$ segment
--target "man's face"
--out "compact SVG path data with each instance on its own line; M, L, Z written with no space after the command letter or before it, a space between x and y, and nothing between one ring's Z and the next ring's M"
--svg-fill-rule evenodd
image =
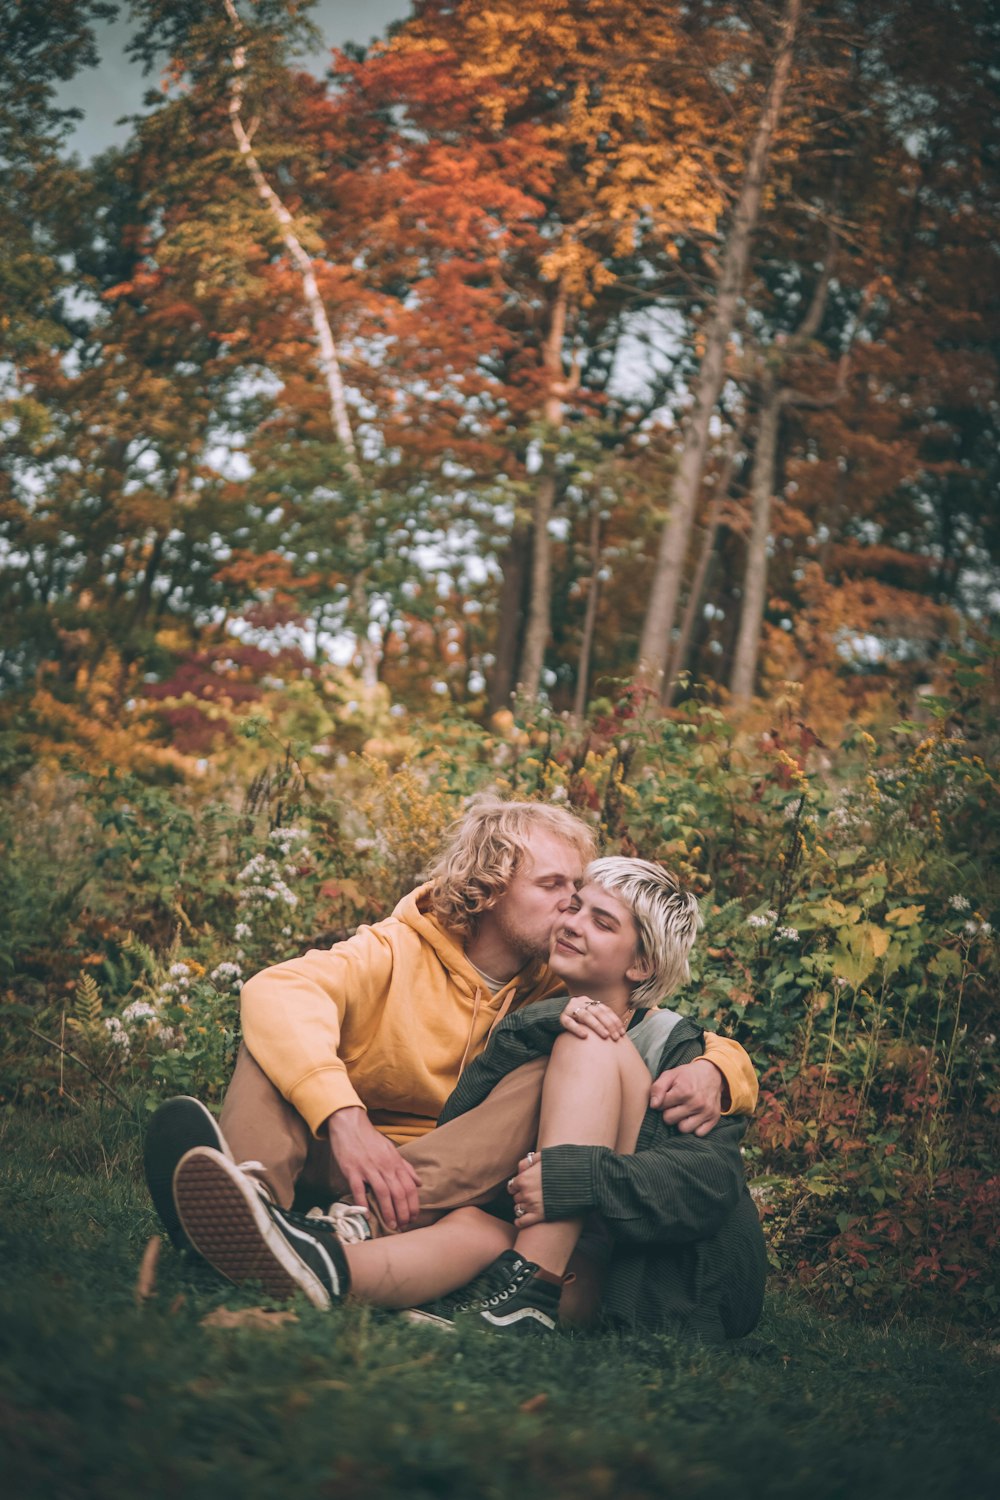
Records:
M638 932L633 916L623 902L594 884L586 884L576 893L553 929L549 962L552 969L566 984L571 994L600 996L638 977L646 966L637 962Z
M524 843L524 859L506 891L498 899L492 910L498 929L512 949L521 955L523 962L548 955L553 926L574 895L583 870L580 856L572 847L548 832L537 830L529 834Z

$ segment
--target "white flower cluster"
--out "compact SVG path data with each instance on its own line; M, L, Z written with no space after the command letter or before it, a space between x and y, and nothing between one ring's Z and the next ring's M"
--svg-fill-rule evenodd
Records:
M797 928L790 926L779 926L776 930L776 936L780 939L791 942L798 942L800 935Z
M294 877L311 857L307 844L308 830L291 827L275 827L268 834L269 850L256 853L238 874L237 922L234 935L238 943L245 943L253 937L255 920L272 910L293 909L298 905L298 896L287 883L286 877ZM282 935L291 937L292 929L287 925L282 927Z
M131 1049L129 1036L118 1017L105 1018L104 1025L109 1034L109 1039L127 1055Z
M271 830L268 836L268 841L278 852L278 856L285 861L285 874L294 875L311 857L307 844L308 838L308 830L291 827L276 827Z
M259 851L238 874L237 881L242 888L239 898L240 905L258 905L279 901L290 907L297 905L298 898L285 883L280 868L274 860Z
M970 937L989 937L992 933L992 925L987 921L980 922L970 919L963 924L963 931Z
M176 1028L165 1024L162 1019L162 1008L185 994L188 989L192 972L188 964L176 961L168 970L168 978L162 981L152 998L139 998L129 1003L122 1011L120 1017L106 1017L104 1024L110 1039L127 1057L131 1051L133 1043L141 1038L145 1041L154 1040L161 1050L184 1044L183 1033Z
M774 909L770 909L763 914L752 914L747 919L747 925L754 929L762 929L770 926L777 921L778 913Z
M223 961L210 973L210 979L218 987L234 990L238 990L242 982L242 971L239 964L231 961Z
M969 909L970 903L966 897L960 894L955 894L950 897L948 903L949 907L956 911L965 911Z

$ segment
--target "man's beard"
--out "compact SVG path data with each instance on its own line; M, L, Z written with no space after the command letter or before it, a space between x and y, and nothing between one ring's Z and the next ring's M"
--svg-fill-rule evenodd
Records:
M511 949L520 959L522 968L533 962L548 962L551 944L551 931L543 937L532 937L518 930L515 925L508 921L501 906L495 913L497 929Z

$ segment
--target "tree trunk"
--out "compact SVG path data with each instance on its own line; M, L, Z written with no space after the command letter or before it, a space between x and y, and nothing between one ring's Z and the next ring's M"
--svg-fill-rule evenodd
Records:
M672 702L678 677L685 670L690 652L695 619L703 598L708 571L715 549L723 503L731 487L737 448L742 437L744 422L742 417L730 431L723 468L705 516L703 540L693 578L691 582L678 637L673 646L664 678L663 702L666 707Z
M739 709L748 706L755 684L767 590L767 548L776 475L777 447L782 408L789 403L824 404L825 398L800 397L783 382L783 364L796 353L804 350L820 330L837 250L837 235L830 225L825 258L807 310L794 336L786 342L784 357L766 370L761 385L761 401L756 448L751 481L752 516L741 601L740 625L730 683L732 705ZM839 399L846 373L847 351L841 357L837 383L831 401Z
M601 549L601 512L599 499L595 497L592 508L589 540L590 576L580 648L572 714L577 723L582 721L586 711L596 620L600 591Z
M789 82L801 11L801 0L787 0L779 47L723 255L715 304L705 335L705 350L694 386L694 401L685 429L680 462L671 493L669 514L662 534L639 649L638 678L647 686L658 691L662 683L677 606L681 579L704 466L711 415L724 383L726 350L736 319L753 236L759 216L770 148L777 127Z
M358 454L345 397L338 352L316 279L314 263L295 233L293 217L267 179L253 150L251 139L242 122L246 52L241 40L243 26L233 0L222 0L237 39L232 52L233 75L230 84L228 113L234 138L259 195L278 226L280 236L299 273L316 340L319 367L325 383L332 426L344 456L344 468L355 489L355 504L360 504L363 482ZM374 687L377 681L377 652L367 633L370 618L364 569L359 567L352 581L351 598L364 686ZM354 513L350 535L352 548L360 555L364 544L360 525Z
M745 707L751 699L756 676L760 639L767 592L767 544L770 531L772 500L774 490L777 446L783 391L772 373L765 379L751 480L752 515L741 601L740 620L730 684L733 705L738 708Z
M548 529L556 498L556 478L552 455L546 454L536 490L532 524L533 536L531 583L519 686L526 699L535 701L540 692L545 650L549 637L551 620L551 540ZM543 364L547 379L547 391L543 413L548 436L554 437L563 417L564 374L562 356L567 317L567 295L560 284L553 306L550 325L543 352Z
M498 603L498 621L495 654L488 703L490 714L509 708L518 676L521 652L525 597L531 557L531 528L526 522L515 522L503 563L503 578Z

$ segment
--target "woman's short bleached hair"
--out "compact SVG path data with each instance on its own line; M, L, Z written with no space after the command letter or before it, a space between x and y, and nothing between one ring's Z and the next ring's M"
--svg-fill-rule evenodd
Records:
M703 924L696 897L681 887L676 877L666 869L645 860L622 857L605 857L593 861L585 871L584 884L591 883L618 899L632 914L638 933L637 957L652 968L651 976L633 989L631 1000L636 1007L649 1007L663 1000L690 978L689 956L698 932Z
M572 850L582 868L595 854L595 837L587 825L569 811L546 803L507 801L487 794L474 798L463 817L453 826L441 853L428 873L433 886L430 898L431 909L443 927L464 939L474 935L480 915L506 890L524 861L526 838L539 830L564 842Z

